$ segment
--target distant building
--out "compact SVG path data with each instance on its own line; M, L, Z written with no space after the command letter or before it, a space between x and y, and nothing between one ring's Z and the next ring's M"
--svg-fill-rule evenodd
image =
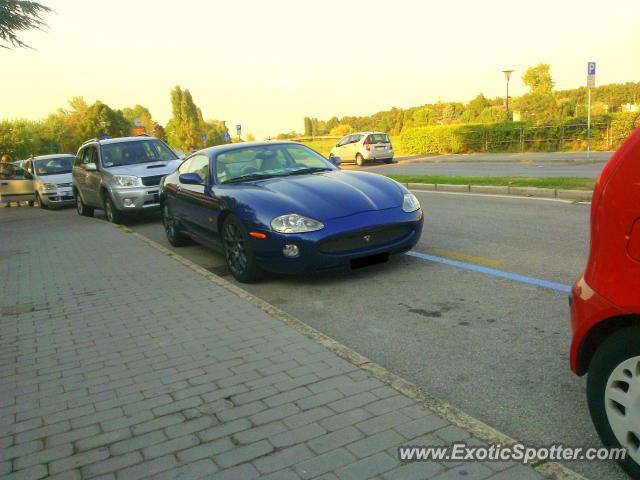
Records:
M522 117L521 112L519 111L513 111L512 118L514 122L518 122L521 121Z
M639 112L640 110L640 105L636 104L626 103L628 104L625 104L621 105L621 110L624 112Z

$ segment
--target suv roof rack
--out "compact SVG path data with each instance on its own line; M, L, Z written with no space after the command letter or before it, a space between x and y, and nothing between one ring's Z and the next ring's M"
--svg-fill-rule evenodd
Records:
M97 143L98 139L97 138L94 138L87 140L82 143L82 145L84 145L88 143L96 141Z

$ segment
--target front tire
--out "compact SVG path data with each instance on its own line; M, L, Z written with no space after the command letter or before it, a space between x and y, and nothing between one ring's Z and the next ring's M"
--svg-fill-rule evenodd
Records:
M175 247L181 247L193 243L190 238L182 232L168 205L165 200L162 207L162 222L165 229L165 233L169 244Z
M36 193L36 199L38 204L41 209L48 209L48 205L44 204L39 193Z
M393 159L392 158L390 159L385 159L384 162L385 164L389 164L393 163Z
M248 235L242 223L233 215L229 215L223 223L222 236L225 258L228 266L232 274L236 280L242 283L253 283L259 280L262 275L262 271L257 263L249 241Z
M596 429L604 445L611 448L625 447L627 451L626 459L619 462L623 469L633 478L640 478L640 326L632 326L620 330L610 336L600 345L591 362L587 382L587 397L590 413Z
M358 166L363 166L365 162L363 156L359 153L355 156L356 163Z
M123 224L123 216L122 212L117 209L114 204L109 194L105 192L104 197L104 209L106 218L110 223L119 224Z
M76 208L77 212L80 216L84 216L91 217L94 215L94 209L85 205L79 192L76 192Z

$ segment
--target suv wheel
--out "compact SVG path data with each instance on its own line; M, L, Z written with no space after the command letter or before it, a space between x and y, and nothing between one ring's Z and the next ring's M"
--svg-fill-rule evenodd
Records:
M242 283L253 283L260 279L262 272L257 263L249 242L247 233L239 220L234 215L229 215L225 220L223 226L222 235L225 258L228 266L235 279Z
M356 164L359 166L363 166L364 164L364 160L363 156L359 153L356 155L355 161L356 159Z
M82 198L79 192L75 192L76 204L76 208L79 215L84 216L92 217L94 214L94 209L85 205L82 200Z
M191 239L181 231L177 221L173 216L168 204L164 201L162 208L162 220L168 242L175 247L181 247L193 243Z
M640 326L634 326L621 329L607 338L596 351L590 365L587 383L587 396L590 413L598 434L605 446L613 448L625 447L627 451L626 459L619 462L623 469L633 478L640 478L640 432L637 428L640 424Z
M104 206L105 214L106 218L110 223L119 224L123 223L123 216L122 212L117 209L114 204L109 194L105 192L104 197Z

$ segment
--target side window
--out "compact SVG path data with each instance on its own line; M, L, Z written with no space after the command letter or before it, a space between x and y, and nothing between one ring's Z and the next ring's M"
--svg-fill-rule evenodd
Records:
M345 136L338 142L338 146L344 146L348 141L350 137L351 136Z
M364 136L365 135L353 135L352 143L358 143Z
M96 152L95 147L91 146L87 146L82 153L81 159L81 163L82 165L86 165L90 163L95 163L97 164Z
M188 166L188 171L199 175L203 182L207 180L209 176L209 159L207 155L197 155L191 158L189 168Z

